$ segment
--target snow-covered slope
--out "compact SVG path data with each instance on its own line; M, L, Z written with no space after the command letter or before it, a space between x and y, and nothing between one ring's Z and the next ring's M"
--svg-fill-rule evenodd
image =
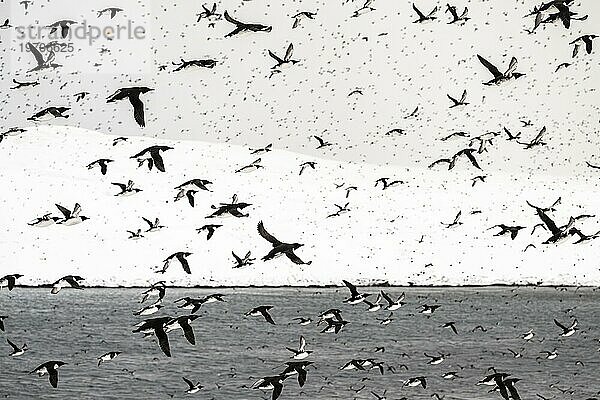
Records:
M39 126L17 136L8 136L0 145L0 183L1 187L0 244L2 255L0 273L22 273L21 284L45 284L67 274L81 274L89 285L141 285L161 279L180 285L284 285L339 284L342 278L360 282L387 281L393 284L488 284L493 283L600 284L600 274L595 256L600 240L574 245L572 240L556 245L541 244L550 234L540 229L531 237L531 228L540 221L526 201L547 206L562 196L562 202L551 216L564 225L570 215L593 214L600 208L600 200L591 175L560 178L532 174L528 179L496 173L488 178L489 183L470 187L475 170L462 160L453 171L400 168L317 159L277 149L262 156L263 169L247 174L233 172L256 159L247 148L194 141L171 141L136 137L112 147L114 136L76 128ZM311 265L295 266L286 257L264 262L259 259L270 251L270 244L258 235L256 225L261 219L272 234L284 241L305 243L296 253ZM78 201L89 220L74 226L54 225L42 228L28 226L28 221L49 212L59 215L55 202L71 208ZM168 144L175 148L164 153L166 173L140 168L130 156L154 144ZM251 203L248 218L206 219L213 204L229 201L235 193L241 201ZM184 200L173 202L176 186L194 177L212 180L212 192L199 191L194 209ZM192 274L187 276L178 264L172 265L164 275L153 272L167 256L178 251L189 251ZM142 240L129 240L127 232L147 227L141 217L160 219L167 229L146 234ZM498 223L527 226L513 242L509 237L494 237L495 230L487 229ZM119 189L110 182L126 182L129 178L143 191L128 197L115 197ZM232 251L241 256L250 250L257 260L253 266L233 270ZM376 179L383 177L405 180L405 184L383 190L373 187ZM88 170L85 165L99 158L113 158L105 177L98 169ZM210 241L194 230L208 223L223 223ZM584 232L597 232L598 224L596 217L577 222ZM449 230L440 224L452 221L457 211L462 210L461 225ZM350 212L337 217L326 217L348 201ZM316 169L299 174L300 162L316 161ZM345 188L354 185L359 188L345 199ZM537 247L522 252L530 242Z

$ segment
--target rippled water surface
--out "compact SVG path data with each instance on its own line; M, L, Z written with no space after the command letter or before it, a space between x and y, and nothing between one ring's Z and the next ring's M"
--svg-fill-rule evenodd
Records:
M384 326L378 322L389 314L386 310L367 314L365 303L353 306L341 303L347 295L347 289L167 289L163 310L153 316L182 315L172 302L183 296L199 297L212 293L224 293L227 302L208 304L198 312L202 316L193 323L197 341L196 347L187 343L180 330L169 333L173 358L165 357L154 340L131 332L133 325L142 319L131 314L139 307L140 289L106 289L64 290L54 297L47 289L18 289L0 292L0 315L8 315L1 336L19 344L26 342L30 350L21 357L7 357L11 349L5 342L0 347L0 397L15 399L146 399L150 398L255 399L270 398L270 392L249 389L255 378L277 374L291 354L284 347L297 347L300 334L306 337L314 367L309 367L307 383L300 389L294 376L287 379L280 399L375 399L371 391L380 394L387 389L387 398L430 399L434 392L448 399L502 399L498 393L487 393L490 387L475 385L491 365L521 379L516 385L523 399L539 398L535 394L558 399L599 397L600 385L600 293L591 289L511 288L385 288L388 293L398 295L405 290L407 304L394 312L392 324ZM300 326L290 321L297 316L316 317L321 311L339 307L350 324L338 335L320 333L322 326ZM47 360L60 360L69 363L61 368L58 389L52 389L47 380L27 373ZM385 362L386 370L383 376L377 371L343 371L338 368L353 358L375 358ZM273 305L272 315L277 325L270 325L260 318L242 316L249 309L260 305ZM567 325L576 317L579 322L579 332L568 338L559 337L560 329L552 322L554 318ZM195 395L186 395L182 376L202 383L205 388ZM426 376L428 387L402 387L402 381L417 376ZM440 365L428 365L424 352L450 354ZM97 357L109 351L123 352L119 357L98 367ZM419 304L440 304L440 308L431 316L419 314ZM555 360L539 359L541 352L556 349L559 355ZM457 322L458 335L440 326L449 321ZM537 335L529 343L520 335L532 328ZM454 380L443 380L442 374L455 370L459 377ZM523 352L523 358L514 358L507 349ZM471 330L481 324L487 331ZM375 294L378 288L360 289ZM379 346L385 347L385 352L373 352ZM573 395L560 392L571 388Z

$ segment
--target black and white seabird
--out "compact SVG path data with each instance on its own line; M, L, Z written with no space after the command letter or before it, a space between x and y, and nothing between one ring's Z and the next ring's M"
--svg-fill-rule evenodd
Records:
M433 9L428 15L424 15L416 6L413 2L412 6L413 10L417 13L419 17L417 20L413 21L415 23L422 23L426 21L431 21L436 19L438 18L434 15L438 12L438 8L436 5Z
M232 254L235 260L235 264L233 268L241 268L245 266L249 266L252 265L255 258L251 258L251 251L248 251L243 258L237 256L232 250Z
M382 297L389 303L386 307L385 305L385 310L394 311L402 307L405 303L403 302L405 298L405 293L403 293L395 300L394 300L386 293L382 290L381 293Z
M51 294L58 294L61 290L63 288L67 287L71 287L75 289L83 290L83 288L80 284L81 281L85 280L83 277L74 275L68 275L61 278L54 282L52 287Z
M275 376L270 376L264 377L256 381L251 387L252 389L269 390L273 390L272 395L272 400L277 400L281 394L283 387L283 382L289 375L277 375Z
M8 318L8 316L4 316L0 315L0 331L3 331L4 333L5 329L4 320Z
M112 182L111 184L119 187L121 191L118 193L114 195L116 196L129 196L138 192L142 191L142 189L136 188L134 186L134 182L130 179L127 184Z
M300 387L303 387L306 382L307 376L307 372L306 367L307 367L313 364L313 362L307 361L292 361L284 363L288 366L282 371L281 375L288 376L292 376L297 374L298 376L297 380Z
M185 189L198 189L211 192L211 190L206 186L214 183L210 181L205 179L196 178L187 181L176 187L174 188L178 190Z
M182 377L183 381L188 385L188 389L184 392L187 394L194 394L200 391L203 387L198 381L195 385L192 381L184 377Z
M259 155L267 153L272 151L273 144L271 143L264 147L260 148L250 149L251 153L249 154L254 155Z
M13 83L17 85L18 86L12 87L10 88L14 90L19 89L25 87L34 87L40 84L38 81L26 82L20 82L15 79L13 79Z
M33 121L38 121L42 118L52 117L55 118L69 118L69 116L64 114L66 112L71 109L68 107L58 107L52 106L44 109L38 112L37 112L27 119Z
M441 305L430 305L424 304L420 306L421 310L420 313L425 314L433 314L437 309L441 307Z
M0 280L0 290L5 287L7 287L9 291L12 291L16 284L16 280L24 276L21 274L10 274L3 276Z
M197 232L200 233L203 231L207 231L207 240L211 240L210 239L214 234L217 228L224 226L222 225L209 224L196 229Z
M265 167L261 165L262 160L260 157L249 164L243 166L236 170L235 173L250 173L258 170Z
M444 324L443 323L442 328L450 328L454 333L454 334L458 335L458 331L455 325L455 322L448 322Z
M302 162L304 163L300 164L301 169L300 170L299 175L303 175L302 174L306 168L312 168L314 171L316 164L316 162L312 161L308 161L306 162Z
M213 2L213 6L210 9L204 5L202 5L203 11L197 14L198 20L197 18L197 22L199 22L203 19L208 19L206 20L210 21L209 26L214 26L214 22L221 19L222 15L219 13L217 13L217 4Z
M294 354L291 358L292 358L296 360L302 360L308 357L312 352L305 349L306 347L306 341L304 337L305 336L300 336L300 343L298 349L294 349L289 347L286 347L286 349Z
M50 30L49 34L51 35L55 33L60 27L61 31L61 38L64 39L69 35L70 26L74 24L77 24L77 22L72 20L60 20L46 27L50 28Z
M113 351L104 354L97 358L98 362L97 365L99 368L103 362L107 362L112 360L114 359L121 354L123 353L118 351Z
M106 13L109 14L110 14L110 18L113 19L117 14L118 13L124 11L123 9L115 7L108 7L98 11L97 17L99 18Z
M259 234L266 240L272 244L273 248L269 253L262 258L263 261L267 261L280 256L284 255L295 264L302 265L310 265L313 261L304 262L293 252L303 246L303 244L297 243L285 243L280 241L273 236L269 233L265 229L262 221L260 221L257 227Z
M87 165L87 168L90 169L94 168L97 164L100 168L102 175L106 175L108 163L110 163L114 161L110 159L99 159Z
M463 12L460 16L458 15L456 7L452 5L448 4L445 12L449 12L451 13L453 19L447 24L462 23L460 22L464 23L471 18L467 17L468 12L468 8L466 7L465 7Z
M164 329L164 325L173 318L166 316L168 317L163 317L148 319L137 325L136 329L131 332L136 333L153 333L157 337L160 347L163 352L167 357L171 357L171 352L168 337Z
M288 65L294 65L300 61L292 59L294 48L292 43L290 43L283 58L281 58L275 54L270 50L268 50L268 55L278 63L270 68L272 69L277 69L283 66Z
M427 385L426 377L425 377L419 376L421 377L414 377L407 380L403 382L403 386L413 387L422 386L423 389L426 389Z
M149 170L154 166L160 171L165 173L165 168L163 159L160 153L161 152L173 149L173 147L156 145L155 146L151 146L130 157L131 159L135 159L142 164L147 161Z
M317 15L316 12L303 11L298 13L291 17L295 20L294 21L292 26L292 30L298 27L302 19L310 19L312 20Z
M554 322L557 326L563 330L563 332L559 335L563 337L568 337L573 335L576 331L577 330L576 328L578 324L578 322L576 319L572 322L571 326L567 327L563 325L558 321L554 318Z
M26 72L32 72L39 71L50 68L56 68L63 66L54 62L56 55L53 49L48 52L48 57L44 58L44 57L37 47L30 43L27 43L27 48L35 58L37 65Z
M8 355L12 357L17 357L23 355L27 350L28 352L28 347L26 343L21 347L18 346L14 343L8 339L7 338L7 342L12 348L12 352Z
M297 321L298 324L304 326L308 325L313 322L311 318L299 317L297 317L292 319L293 321Z
M494 235L495 236L502 236L509 233L512 240L513 240L517 237L518 233L520 230L526 228L522 226L510 226L503 224L498 224L488 229L492 229L499 228L502 230Z
M217 60L207 59L199 59L191 60L187 61L182 58L179 63L172 62L173 65L177 67L172 72L177 72L191 67L208 68L210 69L215 67L217 63Z
M558 227L554 221L550 218L546 212L548 210L537 206L533 205L527 201L528 205L536 210L537 215L552 234L552 236L542 243L545 244L556 243L567 237L569 234L569 232L575 222L575 220L572 216L569 220L568 224L562 227Z
M271 315L270 315L268 311L273 308L273 306L267 305L266 306L262 306L256 307L246 313L245 316L262 316L269 323L275 325L275 323Z
M243 32L270 32L273 28L270 26L253 23L249 24L247 23L243 23L231 17L227 11L225 11L224 16L225 20L235 25L236 27L234 30L225 35L225 37L230 37L239 34Z
M440 353L436 357L435 355L433 356L426 353L423 354L430 359L427 363L428 364L432 365L436 365L440 364L445 360L447 355Z
M496 67L480 55L478 54L477 56L482 65L484 65L488 70L494 77L493 79L489 81L484 83L484 85L498 85L511 79L518 79L526 74L515 72L517 65L517 59L513 56L511 60L508 69L503 73L500 72L497 67Z
M441 224L445 226L447 228L452 228L462 224L462 222L460 220L462 212L463 211L459 211L456 215L453 221L454 222L448 223L441 222Z
M454 108L460 106L467 105L470 103L466 102L467 92L468 91L464 90L460 99L461 100L458 100L451 96L447 94L447 97L451 100L453 104L449 107L451 108Z
M375 187L377 187L381 182L382 186L382 190L385 190L391 187L398 186L396 185L404 184L405 182L401 180L397 180L389 181L390 178L380 178L375 181Z
M579 47L579 43L582 42L585 44L586 52L587 54L591 54L593 48L593 44L592 40L598 37L598 35L590 34L588 35L584 35L579 37L571 42L570 43L570 44L575 45L573 50L572 57L576 57L577 56Z
M325 148L323 147L328 147L333 145L333 143L327 142L320 137L315 135L311 136L313 137L318 141L319 145L317 148L318 149Z
M210 207L215 210L211 215L207 216L207 218L226 217L232 216L238 218L247 217L250 215L247 213L245 214L240 211L252 205L248 203L242 202L238 202L238 197L234 194L231 203L220 203L218 207L213 205Z
M144 105L140 98L140 94L144 94L153 90L147 87L127 87L119 89L113 94L107 98L107 103L128 99L133 107L134 109L134 118L140 127L145 127L144 109Z
M164 270L165 270L170 266L171 262L175 259L180 263L183 269L187 274L191 274L191 272L189 264L187 260L188 255L189 256L193 254L189 252L177 252L172 254L164 260L163 259L164 265Z
M66 365L66 363L61 361L49 361L42 364L32 371L31 370L30 374L36 373L40 377L41 377L47 374L49 375L49 381L53 388L57 388L59 379L58 372L58 368L62 366Z
M527 150L536 146L543 146L547 144L541 140L546 133L546 127L544 126L533 139L529 142L521 142L517 141L518 144L524 145Z
M197 315L184 315L172 319L166 323L164 327L166 333L170 332L177 329L181 329L183 332L186 339L190 344L194 345L196 344L194 332L192 326L189 324L201 316Z
M342 301L345 303L352 304L352 305L361 303L362 302L367 299L367 297L371 295L372 294L366 293L359 293L356 287L356 286L345 280L341 280L348 289L349 289L350 293L350 297Z
M164 225L160 225L160 221L159 218L155 218L154 222L144 217L141 218L147 223L149 227L148 228L145 232L155 232L165 227Z

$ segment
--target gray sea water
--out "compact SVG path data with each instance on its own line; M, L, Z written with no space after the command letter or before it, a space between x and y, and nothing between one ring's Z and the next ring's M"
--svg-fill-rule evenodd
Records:
M208 304L198 312L202 316L193 323L197 342L195 347L186 342L180 330L169 333L173 358L165 357L154 340L131 333L133 325L142 319L131 314L139 307L141 289L65 289L57 295L51 295L48 289L23 289L0 292L0 315L7 315L4 332L0 332L0 397L14 399L154 399L181 398L218 399L262 399L271 397L271 393L248 388L257 378L278 373L291 354L284 347L297 347L300 334L304 336L312 353L307 360L312 362L305 387L299 388L295 376L287 379L280 399L375 399L371 391L381 394L387 389L387 399L430 399L434 392L448 399L502 399L499 393L488 393L490 387L475 385L492 366L522 380L516 384L522 398L585 399L599 397L600 385L600 292L592 289L516 288L493 287L489 288L385 288L386 292L396 295L406 291L406 305L393 313L394 321L385 327L377 321L388 316L387 310L367 314L365 303L353 306L341 303L347 295L347 289L167 289L163 311L152 316L183 315L172 302L183 296L199 297L212 293L224 293L227 302ZM339 335L322 333L317 325L299 326L290 320L299 316L315 318L320 312L333 307L342 309L344 318L350 322ZM47 380L28 373L47 360L61 360L69 363L60 369L58 389L52 389ZM343 371L338 368L353 358L375 358L385 362L386 371ZM277 325L270 325L261 318L243 316L249 309L260 305L273 305L272 315ZM568 338L559 337L560 330L553 322L554 317L568 326L575 317L579 323L579 332ZM6 337L20 345L25 341L31 349L21 357L7 357L11 350L5 341ZM182 375L205 387L196 395L186 395ZM428 365L424 352L450 354L440 365ZM403 381L416 376L427 377L427 388L402 386ZM114 360L97 367L97 357L109 351L123 352ZM440 308L429 317L418 312L419 304L440 304ZM555 360L539 359L541 352L556 349L559 355ZM449 321L457 322L458 335L440 326ZM531 328L536 336L529 343L520 336ZM459 377L453 380L444 380L442 374L455 370ZM524 353L522 358L514 358L508 348ZM377 346L385 346L385 353L374 353ZM377 293L378 288L363 288L366 292ZM471 330L481 324L487 332Z

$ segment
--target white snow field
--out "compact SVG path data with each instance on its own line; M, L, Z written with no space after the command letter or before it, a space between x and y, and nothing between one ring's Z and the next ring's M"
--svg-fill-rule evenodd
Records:
M22 273L20 284L35 285L49 283L68 273L84 276L86 285L119 286L144 285L162 279L173 285L317 285L340 284L342 278L364 284L386 281L392 284L448 285L512 283L600 285L600 272L596 255L600 240L574 244L574 237L558 244L541 244L551 234L539 228L532 237L532 226L541 222L526 200L547 207L559 197L563 200L551 214L558 224L566 224L570 216L596 213L600 208L596 171L589 169L575 176L550 176L531 172L526 178L497 172L472 188L470 179L479 173L464 159L452 170L384 166L321 159L277 149L261 155L263 168L251 173L233 172L258 158L248 148L226 144L134 137L113 147L114 136L73 127L39 126L6 138L0 144L1 227L0 246L2 255L0 273ZM295 254L312 265L295 265L284 257L265 262L260 260L271 249L270 244L259 236L256 227L261 219L269 232L282 241L305 243ZM44 228L28 226L29 221L49 212L59 217L55 202L72 209L76 201L82 205L81 215L91 218L74 226L53 225ZM149 146L159 144L175 147L163 153L166 173L139 167L131 156ZM206 219L213 205L230 200L235 193L241 201L251 203L247 218ZM176 186L192 178L210 179L212 192L199 191L194 209L184 199L175 203ZM188 259L193 274L187 275L176 262L163 275L154 272L166 257L179 250L193 253ZM166 228L131 241L126 231L147 227L142 218L158 218ZM513 242L508 236L495 237L491 226L501 223L526 226ZM249 249L257 259L253 265L235 270L231 251L243 256ZM120 190L110 182L126 183L130 179L143 191L128 197L114 196ZM383 190L373 185L376 179L383 177L405 180L405 184ZM576 225L587 234L600 230L597 217L579 220ZM98 168L87 170L86 165L99 158L114 159L104 177ZM208 223L223 224L209 241L194 229ZM451 222L460 209L462 224L448 230L441 223ZM326 217L348 201L350 211L338 217ZM316 161L316 169L299 174L301 162ZM345 200L346 186L358 186ZM499 149L515 144L502 141ZM537 248L524 249L532 242ZM480 160L492 157L483 153Z

